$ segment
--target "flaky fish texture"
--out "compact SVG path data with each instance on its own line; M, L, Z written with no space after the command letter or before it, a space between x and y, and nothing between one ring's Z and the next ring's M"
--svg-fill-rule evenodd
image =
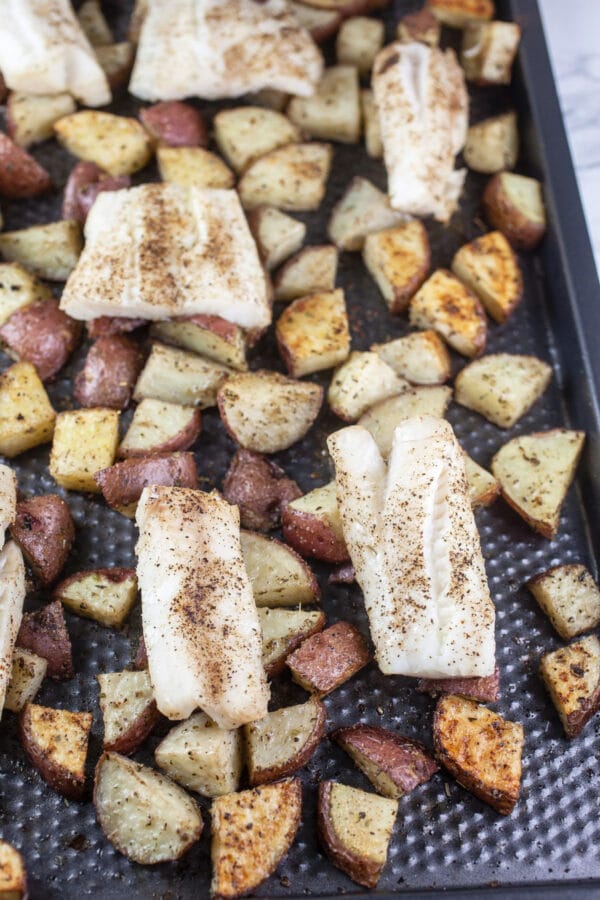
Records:
M0 553L0 716L3 710L7 688L11 677L13 652L21 621L26 590L25 581L25 566L21 551L15 542L9 540Z
M4 545L5 533L7 528L14 522L16 513L17 489L16 474L10 467L0 464L0 551Z
M456 209L467 171L455 169L455 157L465 145L468 125L468 95L463 72L452 49L442 50L416 42L406 44L397 42L386 46L377 56L373 70L372 85L380 123L385 163L388 174L388 190L392 207L400 211L420 217L432 216L445 223Z
M138 559L137 574L142 597L142 620L150 677L158 709L170 719L186 719L198 706L222 728L231 729L267 715L269 691L262 662L262 639L257 610L241 552L238 508L230 505L218 494L177 487L150 486L144 489L138 507L136 520L140 530L136 551Z
M145 184L138 187L100 194L91 209L85 225L85 247L76 267L69 277L61 298L61 308L73 318L87 320L102 316L139 318L152 320L203 313L220 316L245 328L264 328L271 323L271 310L267 280L236 191L194 187L184 188L174 184Z
M70 0L0 0L0 69L8 88L30 94L46 94L69 93L84 105L95 107L111 103L111 93L106 77L76 17Z
M323 69L323 59L309 32L299 24L285 0L168 0L150 0L141 33L136 60L129 87L132 94L144 100L174 100L194 96L210 99L234 97L268 88L303 96L311 95Z
M469 501L462 452L449 423L436 417L416 416L398 425L387 467L371 435L359 425L342 429L329 437L328 446L335 465L338 504L342 519L344 536L364 597L379 666L383 673L429 678L491 676L495 666L495 612L489 591L477 528Z

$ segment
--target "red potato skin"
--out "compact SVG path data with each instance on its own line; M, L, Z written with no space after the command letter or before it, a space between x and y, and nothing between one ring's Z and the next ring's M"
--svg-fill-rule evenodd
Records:
M159 485L198 488L198 475L193 453L185 452L171 455L166 454L149 457L130 458L98 472L94 476L108 505L112 508L118 509L138 501L144 488L148 485Z
M136 720L132 724L128 730L119 737L116 741L104 744L104 750L117 752L125 755L129 755L139 748L154 729L161 717L155 702L152 702Z
M141 319L122 317L114 317L104 316L88 321L86 324L87 333L90 338L94 340L102 337L128 333L147 325L147 320Z
M200 112L191 105L178 101L164 101L147 108L140 110L140 119L143 125L153 138L163 145L174 147L206 147L208 143L208 137L204 120Z
M71 800L80 801L84 798L86 787L84 775L78 777L58 766L37 746L30 728L29 715L29 704L27 704L20 715L18 722L19 736L24 750L32 765L51 788Z
M326 618L325 614L321 612L317 621L311 629L290 637L284 649L282 650L281 655L265 666L265 671L268 677L270 678L280 674L285 670L285 664L288 657L293 652L307 639L318 633L323 631L326 623Z
M501 231L514 249L533 250L541 241L545 233L545 225L534 223L525 217L517 208L507 201L502 188L501 173L497 173L488 182L484 190L482 198L482 207L485 219L494 228Z
M0 329L0 341L9 355L17 360L31 362L35 367L42 381L48 381L54 378L64 366L77 345L81 334L81 325L61 311L57 299L51 298L24 307L13 313Z
M73 583L81 580L82 576L88 575L92 572L97 573L113 583L118 584L136 575L135 569L123 567L112 567L110 568L98 568L91 570L80 571L64 579L54 588L53 597L57 602L60 602L60 597L66 588L67 588Z
M343 18L332 10L332 15L330 21L319 26L316 26L310 29L310 33L313 39L317 43L322 43L338 32Z
M281 514L284 540L303 556L313 557L328 563L346 563L349 559L348 551L344 541L337 537L326 521L313 514L293 509L286 505Z
M223 494L226 500L240 509L241 527L252 530L265 532L277 527L286 504L303 495L296 482L286 476L281 468L260 454L240 448L235 454L223 482Z
M348 622L339 622L334 625L306 640L287 658L286 663L292 674L293 679L308 691L322 697L330 693L354 675L371 661L371 656L365 641L360 632Z
M54 601L34 612L26 613L23 618L17 638L16 645L47 660L47 675L57 681L70 680L74 675L71 641L67 630L63 608L60 601Z
M156 455L173 453L179 451L184 451L194 444L201 432L201 413L199 409L194 409L189 424L183 429L164 443L151 448L124 448L120 446L117 451L117 456L124 459L137 458L145 458Z
M317 700L318 712L314 728L308 739L297 753L280 766L276 766L252 772L249 776L249 782L251 787L265 784L290 775L306 765L324 736L326 727L326 710L324 704Z
M499 669L496 665L494 672L491 676L466 678L430 679L420 679L417 685L417 691L421 693L427 693L436 698L440 694L456 694L480 702L495 702L499 699L500 691Z
M319 783L317 807L317 826L319 838L324 849L333 864L347 874L357 883L368 888L375 888L381 873L381 868L376 862L353 853L343 845L334 829L330 812L331 792L333 782L329 781Z
M80 161L72 170L66 184L63 197L62 212L63 219L74 220L84 224L91 207L99 193L105 191L112 191L130 187L131 181L130 176L111 176L93 162Z
M143 365L143 354L137 344L122 334L98 338L88 352L83 369L78 374L75 380L74 397L82 407L105 407L122 410L128 406L135 383Z
M27 198L37 196L50 190L52 185L49 173L28 153L17 145L5 134L0 131L0 196L11 198Z
M55 494L39 495L19 502L17 506L15 522L10 526L11 535L20 547L36 578L45 586L52 584L58 577L65 563L75 538L75 528L69 507L62 498Z
M197 314L192 316L176 317L173 321L178 322L196 324L201 328L210 331L227 342L234 339L237 334L238 328L236 325L218 316L205 314Z
M148 660L146 648L143 633L141 633L139 639L135 655L132 662L132 668L135 670L140 671L148 668Z

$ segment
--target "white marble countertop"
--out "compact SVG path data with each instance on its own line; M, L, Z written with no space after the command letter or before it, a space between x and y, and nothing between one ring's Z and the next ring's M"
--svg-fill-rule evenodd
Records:
M595 253L597 269L600 273L600 0L539 0L560 101L564 117L581 196Z

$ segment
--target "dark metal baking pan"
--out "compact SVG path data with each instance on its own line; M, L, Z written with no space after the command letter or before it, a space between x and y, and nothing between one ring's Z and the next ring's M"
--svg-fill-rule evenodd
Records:
M525 29L512 89L474 89L472 120L516 104L523 142L518 170L544 179L550 221L548 234L538 254L522 256L526 300L506 326L490 325L489 350L533 353L553 362L556 374L548 393L508 434L454 404L448 415L466 449L484 466L509 436L565 424L585 429L589 436L575 486L568 495L558 538L552 543L533 533L502 501L477 514L490 582L497 609L498 658L502 681L501 713L524 724L526 736L521 800L510 818L501 817L442 774L402 799L389 861L376 893L429 898L444 890L452 897L482 896L563 898L600 896L600 777L598 771L600 720L593 720L579 739L568 743L536 672L541 654L560 643L523 585L528 577L552 564L581 560L597 574L600 453L598 398L600 360L593 355L600 330L600 294L548 60L538 11L534 0L499 1L499 17L517 19ZM33 899L87 896L118 898L198 898L209 894L209 827L200 841L179 863L144 868L128 862L111 847L98 828L91 802L69 803L51 791L30 767L17 740L14 716L6 713L0 731L0 833L25 853ZM320 777L335 778L368 789L369 785L339 749L325 742L302 774L305 787L303 822L297 841L275 875L255 893L261 896L328 896L362 891L325 859L315 836L315 787ZM38 699L43 703L95 711L90 764L100 755L102 728L97 706L96 673L128 666L140 627L138 608L121 634L67 614L77 673L72 682L44 685ZM383 723L431 744L432 701L416 693L410 679L384 677L372 666L326 699L331 727L359 721ZM132 565L136 528L93 496L67 495L79 531L68 572L97 565ZM357 255L342 255L338 283L346 289L355 349L404 333L406 320L390 316ZM317 213L305 215L311 243L323 242L329 210L354 174L361 173L384 186L385 170L356 147L337 146L326 201ZM478 214L483 178L470 174L461 208L447 229L428 223L435 265L448 265L457 247L484 229ZM330 478L322 440L341 423L325 412L307 438L276 458L306 491ZM196 453L203 486L219 485L234 449L214 411L208 411ZM368 633L359 590L326 584L327 566L315 566L323 587L323 605L330 620L349 619ZM45 200L2 203L7 229L59 218L59 193ZM21 490L27 495L56 489L47 472L48 447L16 459ZM34 152L62 186L74 160L48 143ZM71 377L81 364L84 347L50 390L57 409L70 406ZM273 707L306 696L283 676L273 686ZM271 338L258 347L251 365L281 367ZM130 4L106 3L119 35L123 34ZM398 1L386 15L389 39L399 16L420 4ZM134 112L138 105L123 93L112 106L116 112ZM153 738L136 758L152 761ZM208 826L208 803L201 803ZM29 608L42 601L32 596ZM213 105L200 104L210 115Z

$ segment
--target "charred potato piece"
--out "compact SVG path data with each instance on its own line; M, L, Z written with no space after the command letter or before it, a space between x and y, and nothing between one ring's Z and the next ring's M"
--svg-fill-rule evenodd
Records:
M199 410L193 407L151 399L143 399L136 408L130 425L118 449L118 456L126 458L135 457L145 457L187 449L197 440L201 429L201 415Z
M513 169L517 161L519 146L519 140L516 113L512 111L486 119L468 128L466 143L463 152L466 165L473 171L488 174L492 174L505 170Z
M337 502L335 480L309 492L297 500L291 501L282 512L283 537L298 553L332 563L342 563L347 561L349 557L343 534L342 524Z
M376 886L387 859L387 854L397 814L398 802L345 785L330 781L320 782L318 797L318 833L325 850L332 863L360 885L371 888Z
M563 725L567 738L573 738L579 735L587 723L600 707L600 642L595 635L590 635L575 643L547 654L541 660L540 673Z
M63 219L73 220L81 224L85 223L87 216L98 194L104 191L112 191L130 187L131 181L128 175L115 176L109 175L92 162L80 161L72 170L66 183L63 197L62 212Z
M440 20L433 13L430 8L424 7L423 9L407 14L400 19L396 31L396 36L398 41L409 43L416 41L432 47L436 47L440 44L441 30Z
M465 464L465 472L467 480L469 497L472 508L476 508L480 506L488 506L496 499L500 492L500 485L496 478L463 451Z
M18 263L0 263L0 326L4 325L14 313L32 304L49 299L52 295L49 288Z
M284 301L289 301L315 293L332 291L335 284L338 262L338 252L335 246L330 245L306 246L287 261L277 273L273 283L275 300Z
M96 767L94 786L94 804L98 821L107 838L116 849L130 860L147 865L179 859L200 837L203 825L201 816L196 804L184 790L160 773L114 752L104 752Z
M493 675L488 676L461 678L429 679L420 679L417 685L417 691L421 693L427 693L434 697L443 694L459 695L465 698L484 703L495 702L499 699L500 691L499 669L496 665Z
M426 230L419 220L411 220L392 228L367 235L364 243L363 256L366 266L379 288L392 314L403 312L407 308L411 299L427 278L430 266L430 249Z
M555 429L514 438L506 444L497 452L492 461L492 473L500 483L503 497L530 526L550 540L556 536L559 524L561 507L572 480L583 448L585 432Z
M433 729L435 750L438 760L456 779L463 787L504 815L510 814L519 799L521 775L521 756L524 737L522 725L504 719L492 711L468 699L455 695L446 695L439 700L435 712Z
M90 43L94 47L111 44L114 39L112 32L102 12L99 0L84 0L77 12L77 18L82 30Z
M216 362L240 371L246 371L248 367L246 356L246 344L243 330L238 326L218 316L198 314L194 316L176 318L172 320L154 323L151 329L151 335L162 341L198 354Z
M143 364L143 358L139 346L123 335L115 335L110 337L99 338L88 351L83 368L76 377L74 385L74 397L82 407L105 407L122 410L128 406L135 383Z
M331 738L347 753L371 782L379 794L394 799L398 799L427 781L439 770L439 766L422 744L388 729L364 724L358 724L353 726L336 730L331 734Z
M285 667L285 660L305 639L323 630L326 620L323 611L313 611L282 609L259 608L259 621L261 626L263 643L263 662L267 676L272 677L281 673Z
M371 407L378 402L401 392L406 388L406 382L395 373L376 353L353 351L348 358L334 373L328 392L329 406L337 416L347 422L355 422Z
M287 658L286 663L295 681L306 690L319 697L327 695L353 676L371 661L371 656L365 641L360 632L348 622L340 622L309 638Z
M561 637L566 640L596 628L600 623L600 591L587 568L580 564L568 564L553 567L531 579L526 585Z
M27 886L27 876L24 862L20 853L6 841L0 840L0 899L5 900L27 900L28 893Z
M272 151L251 163L238 183L238 190L242 204L246 210L251 210L265 204L287 211L309 211L318 209L323 199L332 161L332 147L328 144L312 142L306 143L290 144Z
M484 215L489 224L503 233L511 245L518 249L530 250L537 246L545 233L546 227L546 215L540 182L535 179L508 172L502 172L492 177L484 190L482 202Z
M82 110L60 119L54 124L54 131L59 142L71 153L78 158L96 163L101 168L113 176L130 175L146 166L152 155L152 143L150 137L142 125L135 119L95 110Z
M213 123L215 140L220 151L236 173L241 174L252 162L278 148L301 140L301 130L280 112L255 106L243 106L230 109L221 110L215 115Z
M106 673L97 675L100 690L99 703L104 725L103 746L105 750L111 750L127 755L135 751L145 740L152 731L160 717L154 699L151 682L147 671L126 671Z
M409 312L410 323L419 328L427 329L431 328L439 333L453 349L465 356L474 357L484 352L487 336L487 327L485 313L478 298L449 271L438 268L430 277L410 301Z
M9 458L16 456L31 448L51 441L54 430L56 415L48 396L35 368L31 363L21 362L13 365L0 374L0 453Z
M158 142L160 146L177 147L205 147L209 141L203 117L199 110L189 104L178 101L164 101L140 110L139 115L141 122L154 140Z
M211 811L212 824L211 855L213 874L211 889L212 895L219 898L235 898L252 891L273 873L293 843L301 820L302 794L300 781L294 777L279 782L236 793L230 793L214 800Z
M15 647L12 663L12 671L5 698L4 708L16 713L20 712L26 704L33 700L39 689L46 674L47 668L47 660L29 651L19 647ZM0 890L0 899L2 895Z
M332 242L341 249L351 251L361 250L368 235L374 232L380 232L398 225L403 216L391 208L388 197L367 179L357 175L350 183L344 194L334 208L328 224L328 234Z
M8 355L17 361L26 361L34 365L42 381L52 380L63 367L77 345L81 332L80 324L65 314L59 307L58 301L52 298L31 304L15 312L0 328L0 344Z
M6 120L8 132L13 141L21 148L26 148L51 138L54 133L53 126L58 119L75 111L76 104L72 96L67 93L48 95L35 95L13 90L9 95L6 110Z
M160 175L163 181L177 184L185 188L196 187L223 189L231 189L236 181L233 173L221 158L203 147L176 147L164 146L157 149L156 155Z
M495 14L495 6L493 0L427 0L425 8L433 14L437 20L446 25L457 28L463 28L471 23L484 22L493 18Z
M94 408L60 412L56 418L54 434L49 467L51 475L60 486L68 490L77 490L97 493L101 491L94 478L95 473L112 465L117 449L119 425L119 411L102 408Z
M513 61L516 55L521 36L521 27L514 22L494 21L480 24L471 24L466 27L463 36L460 58L467 80L480 85L508 85L511 81Z
M441 385L451 377L451 360L445 344L434 330L428 330L409 334L385 343L372 345L370 350L375 352L400 376L417 385Z
M345 143L356 143L360 140L361 128L361 118L358 69L353 65L338 65L326 69L312 96L308 97L295 97L291 100L286 113L293 123L316 139L325 140L332 140Z
M533 405L545 391L552 376L552 366L535 357L501 353L486 355L463 368L456 378L454 399L458 403L477 412L501 428L512 428L516 423Z
M270 606L292 606L303 603L307 604L318 603L320 599L320 590L316 578L308 565L290 548L278 541L252 532L242 531L240 537L245 566L252 586L254 598L257 607Z
M134 517L138 502L144 488L149 485L161 485L198 488L198 477L195 460L192 453L174 453L127 459L99 472L94 476L108 505L130 517Z
M452 272L478 296L490 316L499 323L505 322L520 302L523 289L522 276L518 261L507 240L501 232L495 231L484 235L459 249L452 262Z
M319 699L312 698L305 703L282 708L268 714L262 719L244 726L244 732L249 780L251 786L263 784L292 774L307 763L324 736L326 723L326 711L323 703Z
M28 153L5 134L0 131L0 196L11 198L30 198L49 191L52 185L49 173Z
M37 276L52 281L65 282L75 267L82 249L82 237L79 223L71 220L62 220L43 225L36 225L19 230L0 233L0 254L7 261L19 262Z
M95 54L99 64L105 74L109 87L114 90L122 86L128 79L133 65L135 51L133 43L125 41L96 47Z
M259 206L249 214L249 225L265 268L270 271L278 266L286 259L301 248L306 232L306 225L296 220L277 209L269 206Z
M27 650L46 661L47 666L46 673L49 677L59 681L71 679L74 674L71 642L66 626L63 608L60 602L54 601L34 612L25 613L22 620L16 643L17 647Z
M309 31L315 42L320 43L326 40L337 32L342 20L340 14L335 10L320 9L295 0L291 0L290 5L295 16L299 23Z
M344 362L348 357L350 350L350 332L343 289L328 291L297 299L285 310L276 323L275 331L279 352L291 377L300 377L334 367Z
M134 569L118 568L98 569L80 572L70 576L59 584L54 590L53 597L58 600L72 612L83 617L92 619L107 627L120 628L128 616L137 598L137 581Z
M281 511L288 502L301 496L301 492L296 482L286 476L285 472L273 462L260 454L240 448L235 454L223 481L223 495L227 501L239 508L241 526L250 530L267 531L277 527L280 523Z
M384 23L378 19L362 16L355 16L347 19L342 23L337 35L336 44L336 55L338 63L354 66L358 69L359 75L366 76L370 73L376 56L383 45L384 39Z
M43 586L48 586L56 580L65 564L75 538L75 529L70 510L66 502L56 494L49 494L36 496L18 503L14 523L10 526L12 536L19 545L34 574Z
M229 369L210 360L199 357L192 353L155 342L143 370L137 381L133 398L138 401L148 398L188 406L197 406L202 409L215 405L219 387L229 374Z
M19 718L19 734L23 748L32 765L54 790L73 800L82 800L85 792L85 764L87 755L89 735L93 717L91 712L74 712L29 703L24 708Z
M388 458L391 452L395 429L402 422L414 416L426 415L444 417L452 395L451 387L443 386L415 386L407 385L403 391L376 404L360 417L357 424L368 430L373 437L383 457Z

